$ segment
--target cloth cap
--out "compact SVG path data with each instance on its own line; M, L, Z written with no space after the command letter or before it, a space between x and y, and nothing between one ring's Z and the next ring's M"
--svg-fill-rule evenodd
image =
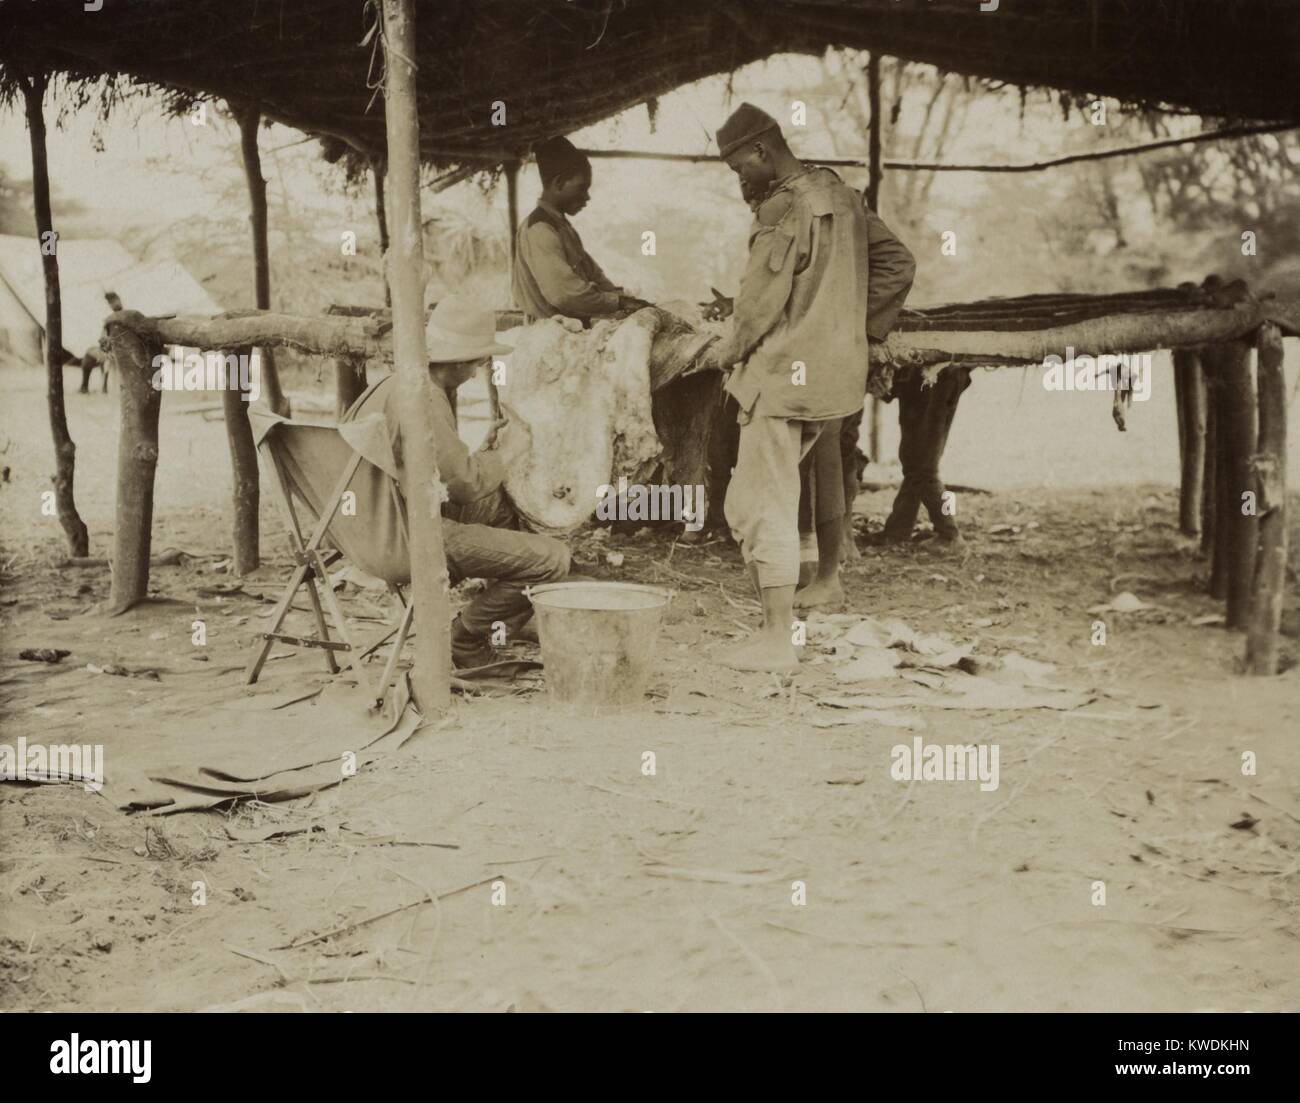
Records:
M774 118L759 108L745 101L738 107L718 130L716 136L719 152L719 157L724 158L747 143L755 140L772 129L780 131L780 125Z
M495 312L479 306L467 296L455 293L439 302L427 322L425 334L427 360L432 363L450 363L474 360L489 356L504 355L514 351L512 347L496 343Z
M573 176L586 170L591 166L588 158L578 150L568 138L558 136L539 143L534 150L539 172L543 185L548 185L558 176Z

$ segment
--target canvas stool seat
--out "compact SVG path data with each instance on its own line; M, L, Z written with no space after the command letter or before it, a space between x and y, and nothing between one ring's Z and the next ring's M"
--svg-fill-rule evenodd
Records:
M377 416L339 423L284 418L255 404L248 409L255 442L287 530L295 563L267 630L258 634L257 649L246 671L246 684L255 683L276 641L323 650L331 674L340 670L337 653L357 664L396 635L375 693L382 700L391 683L400 653L411 628L412 607L402 594L410 579L405 508L397 481L397 466L382 417ZM400 609L397 625L366 645L356 641L331 585L328 568L342 559L386 583ZM344 498L363 463L376 467L386 478L366 481L386 488L379 501L365 502L363 510ZM305 589L316 624L317 636L304 638L281 631L300 589ZM331 637L326 610L335 630Z

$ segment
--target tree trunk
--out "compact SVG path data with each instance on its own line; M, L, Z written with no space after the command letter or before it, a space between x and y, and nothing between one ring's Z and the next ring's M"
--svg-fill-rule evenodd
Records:
M1240 630L1247 624L1254 581L1258 519L1258 498L1252 465L1256 443L1256 405L1250 363L1250 346L1241 340L1221 345L1221 382L1222 392L1220 430L1221 447L1225 446L1225 464L1228 483L1224 497L1225 510L1220 519L1227 527L1226 627Z
M376 217L378 228L381 253L381 266L384 280L385 306L391 308L392 303L387 271L387 256L390 242L387 223L384 173L385 169L381 160L371 159L371 171L374 184Z
M68 431L64 395L61 299L57 255L57 237L53 231L46 146L46 130L43 115L43 97L47 82L44 75L21 80L30 135L33 170L33 193L37 230L38 246L41 250L46 299L45 346L47 377L47 401L54 446L56 467L53 481L56 513L68 540L70 555L88 556L88 531L76 508L74 495L75 445Z
M343 356L335 358L333 362L335 377L336 399L336 418L341 421L346 412L367 387L367 371L365 359L357 357Z
M120 409L120 429L118 453L116 514L109 611L115 617L146 598L149 578L154 485L158 454L158 432L161 392L152 385L152 359L162 346L147 341L130 325L113 319L107 325L119 379Z
M1198 349L1181 349L1173 352L1181 464L1180 493L1180 529L1186 536L1197 536L1201 533L1206 439L1206 400L1204 378Z
M241 576L256 569L260 564L259 537L259 477L257 453L243 391L234 387L235 380L228 379L222 391L222 401L232 468L232 540L234 552L234 573ZM240 354L251 354L251 349L239 349Z
M1249 674L1271 676L1278 672L1278 637L1285 591L1288 538L1286 520L1287 398L1281 333L1276 325L1264 324L1257 337L1258 415L1258 451L1254 459L1259 501L1259 559L1248 628L1245 666Z
M240 129L242 158L250 199L250 221L253 240L256 307L261 310L270 310L270 274L266 185L262 172L258 145L259 109L255 104L232 108ZM276 413L287 418L290 414L290 407L281 387L273 353L268 349L261 349L262 387L268 406Z
M404 457L404 494L407 505L416 645L412 684L416 703L427 715L446 712L450 705L450 615L447 572L441 531L441 504L445 491L438 474L431 421L432 383L427 372L424 339L424 302L423 249L419 186L419 120L416 102L415 0L382 0L386 73L384 91L393 241L389 256L389 280L393 301L393 340L395 367L402 396L400 419Z

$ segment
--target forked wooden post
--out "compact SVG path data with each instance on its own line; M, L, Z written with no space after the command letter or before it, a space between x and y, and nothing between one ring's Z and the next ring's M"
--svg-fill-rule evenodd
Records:
M1258 444L1254 464L1258 495L1259 527L1259 554L1246 644L1245 667L1248 674L1270 676L1278 672L1278 639L1285 588L1288 539L1286 516L1287 400L1281 331L1272 323L1261 326L1257 338Z
M1179 522L1182 534L1195 537L1201 533L1206 439L1206 391L1199 350L1194 348L1173 350L1175 390L1181 461Z
M1205 395L1205 438L1202 477L1201 536L1200 546L1202 554L1212 557L1215 547L1217 510L1217 406L1218 398L1217 377L1214 372L1213 359L1203 354L1200 358L1200 369Z
M266 181L262 174L258 138L261 115L257 103L231 105L240 131L242 160L250 199L250 217L254 254L255 299L258 310L270 310L270 273ZM262 349L262 385L267 404L275 413L286 417L290 416L290 409L279 380L274 354L268 349Z
M1220 422L1219 426L1220 446L1224 451L1228 486L1222 498L1224 511L1218 521L1227 528L1226 626L1230 629L1244 629L1248 621L1254 578L1258 524L1258 506L1253 464L1256 442L1255 390L1250 363L1250 344L1241 340L1235 340L1222 345Z
M260 564L259 519L260 488L257 452L248 415L247 392L235 385L241 380L235 372L227 372L222 390L222 406L231 461L232 497L231 531L235 574L241 576L256 569ZM241 358L254 354L251 348L241 348L235 351Z
M154 485L158 456L158 432L161 392L152 385L153 355L161 346L152 345L127 322L115 321L118 315L109 318L107 329L118 371L120 402L120 429L118 454L116 518L109 607L110 616L124 613L146 597L149 577ZM128 317L135 312L122 312Z
M416 96L415 0L383 0L383 37L386 67L384 84L387 148L390 245L389 278L393 304L393 344L395 368L403 399L400 411L404 466L404 490L409 520L409 543L416 638L413 689L417 705L427 714L445 712L450 706L450 614L447 571L441 531L441 505L445 491L438 474L431 421L432 393L424 341L424 290L422 230L419 189L419 120Z

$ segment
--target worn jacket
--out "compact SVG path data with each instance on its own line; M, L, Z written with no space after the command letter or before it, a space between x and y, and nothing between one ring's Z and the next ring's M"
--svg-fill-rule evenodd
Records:
M745 414L815 420L848 416L862 408L868 363L867 335L869 220L860 196L829 169L810 167L781 180L758 208L750 233L748 264L735 304L732 325L714 356L724 365L736 364L726 386Z
M895 324L912 286L916 269L913 255L874 211L865 207L868 223L869 272L868 277L867 331L870 339L883 341Z
M593 316L615 312L619 305L619 291L585 250L578 233L560 211L543 200L520 225L516 239L516 255L512 277L513 296L516 306L532 319L548 318L557 314L586 320Z

